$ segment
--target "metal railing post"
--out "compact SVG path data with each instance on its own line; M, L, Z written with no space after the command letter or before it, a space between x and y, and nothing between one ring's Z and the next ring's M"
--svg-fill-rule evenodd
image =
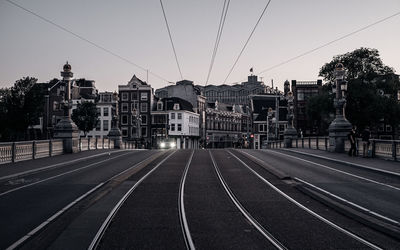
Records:
M98 147L98 139L96 136L95 141L95 148L97 151Z
M304 148L304 138L302 138L302 148Z
M316 140L316 147L318 151L319 148L319 138L317 135Z
M308 137L309 150L310 148L311 150L311 137Z
M397 162L397 144L395 140L393 140L392 143L392 156L395 162L396 160Z
M36 141L32 141L32 159L35 159L36 157Z
M296 148L298 148L298 138L296 138Z
M372 140L372 148L371 157L374 158L376 153L376 151L375 153L376 149L375 140ZM366 152L368 156L368 145L367 147L367 152Z
M12 155L11 159L13 163L16 161L16 152L17 154L16 149L16 144L14 141L12 144Z
M88 137L88 150L92 149L90 147L90 139L92 138Z
M52 141L53 140L49 140L49 155L51 158L53 149Z
M328 138L326 137L324 138L325 142L325 150L328 151Z

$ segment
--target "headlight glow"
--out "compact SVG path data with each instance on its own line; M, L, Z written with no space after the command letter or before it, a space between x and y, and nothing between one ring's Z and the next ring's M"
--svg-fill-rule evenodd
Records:
M166 145L165 142L161 142L160 145L161 148L165 148Z
M171 148L173 148L177 145L173 142L170 143Z

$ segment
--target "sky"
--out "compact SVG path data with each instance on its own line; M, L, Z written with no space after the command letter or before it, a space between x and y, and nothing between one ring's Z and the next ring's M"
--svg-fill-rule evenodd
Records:
M134 75L147 82L147 68L150 72L148 82L156 90L181 79L170 42L159 0L120 0L116 1L96 0L34 0L12 0L25 8L102 47L123 58L117 57L50 24L4 0L0 0L0 87L11 87L16 80L26 76L37 77L41 83L60 77L60 71L67 60L71 64L74 77L94 80L99 91L116 91L119 85L126 84ZM260 72L400 11L400 0L272 0L232 73L225 83L230 84L244 81L250 73L250 67L269 86L273 78L275 86L282 89L285 80L309 81L318 79L319 69L336 55L347 53L361 47L377 48L385 65L393 67L400 74L400 15L285 64L260 74ZM224 0L162 0L165 10L183 77L201 85L205 85ZM269 0L231 0L215 61L208 84L221 85ZM161 80L150 73L158 75Z

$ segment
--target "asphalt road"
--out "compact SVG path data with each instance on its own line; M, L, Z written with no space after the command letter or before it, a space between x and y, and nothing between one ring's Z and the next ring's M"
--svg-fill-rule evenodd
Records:
M298 189L299 183L283 176L297 177L368 208L395 219L399 217L399 180L394 177L364 170L352 168L346 165L282 151L245 150L251 157L238 150L193 150L157 151L117 151L87 158L68 163L73 156L59 156L48 160L58 167L30 173L11 179L3 179L0 172L0 213L1 228L0 249L5 249L73 201L100 184L105 186L71 207L81 211L75 216L66 216L67 212L35 234L23 245L23 249L87 249L90 243L98 243L97 248L106 249L215 249L377 249L400 249L400 241L355 220L348 214L340 213ZM25 172L31 168L39 169L46 166L46 160L31 161L39 166L31 167L28 161L22 164L21 172ZM107 182L111 177L123 172L123 176L116 177L114 181ZM125 171L131 167L142 164L136 171ZM14 174L19 171L9 169L3 173Z
M283 172L293 178L297 177L354 203L367 208L373 211L396 221L400 221L400 178L395 176L390 176L371 171L353 167L343 164L335 163L325 160L296 154L291 152L275 150L266 150L262 151L247 151L270 165L270 167Z
M24 176L22 181L15 180L2 183L0 197L0 219L2 226L0 229L1 240L0 241L0 249L4 249L18 240L80 196L104 181L136 163L150 156L154 152L146 151L123 151L109 155L108 154L86 160L65 165L65 166L30 175ZM10 193L11 188L21 188ZM47 180L45 179L57 176L57 177ZM32 186L22 187L28 184Z

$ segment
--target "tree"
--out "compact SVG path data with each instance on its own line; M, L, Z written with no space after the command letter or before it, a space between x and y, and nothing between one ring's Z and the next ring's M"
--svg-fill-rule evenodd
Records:
M29 77L25 77L16 81L13 87L4 89L1 90L0 97L0 113L2 124L0 127L1 139L4 140L20 140L29 139L27 135L27 131L30 126L38 123L39 117L43 115L43 108L45 88L43 84L38 84L36 78Z
M318 118L318 112L321 112L321 116L328 116L334 112L332 102L333 94L330 87L324 87L334 84L335 79L334 74L334 70L337 63L342 63L345 67L347 71L346 78L348 85L347 102L345 110L346 118L354 125L361 129L367 126L376 127L383 120L395 129L400 124L400 105L397 99L397 92L400 88L399 76L394 74L394 69L383 64L382 60L380 59L378 50L367 48L360 48L346 54L335 56L332 61L323 65L319 73L327 83L325 84L321 94L310 98L307 107L308 119L314 119Z
M72 117L71 117L80 130L84 132L85 138L87 134L87 133L95 128L98 122L98 115L97 111L96 104L92 102L83 102L78 104L76 109L74 111L73 109Z

